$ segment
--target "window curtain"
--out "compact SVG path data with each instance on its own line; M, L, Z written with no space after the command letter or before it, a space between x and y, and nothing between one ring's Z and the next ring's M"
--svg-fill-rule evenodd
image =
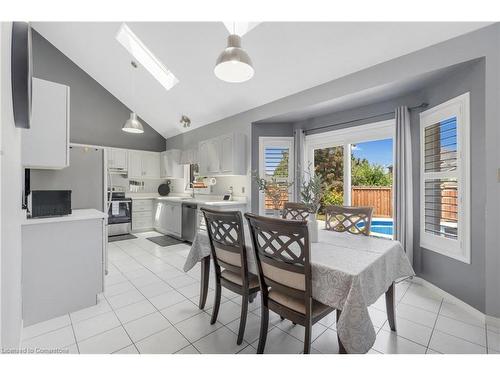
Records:
M394 187L394 221L395 239L401 242L404 249L411 264L413 264L413 205L412 170L411 130L410 127L410 114L409 110L405 105L395 110L395 120L396 125L395 134L395 150Z
M294 180L295 182L293 192L294 190L294 202L301 202L300 190L301 191L302 182L304 171L304 166L302 165L304 160L304 149L305 135L303 129L294 129L294 154L295 172L295 176Z

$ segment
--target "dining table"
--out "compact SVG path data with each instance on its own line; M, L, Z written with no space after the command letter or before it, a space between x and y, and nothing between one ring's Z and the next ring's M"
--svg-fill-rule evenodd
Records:
M337 309L337 331L340 353L367 353L375 341L376 333L370 318L368 307L385 294L387 315L391 330L396 331L395 308L395 282L415 275L414 271L400 242L392 239L361 235L356 235L346 232L336 232L320 228L318 235L318 242L311 243L312 295L315 300ZM199 230L194 239L184 266L184 272L188 271L201 261L200 295L199 308L204 309L209 287L209 282L211 251L207 230ZM258 271L248 227L245 222L244 230L249 272L257 275Z

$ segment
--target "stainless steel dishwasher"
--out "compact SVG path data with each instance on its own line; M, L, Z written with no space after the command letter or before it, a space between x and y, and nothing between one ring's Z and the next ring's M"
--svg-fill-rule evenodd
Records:
M183 202L182 205L182 238L184 241L193 242L196 232L197 222L197 203Z

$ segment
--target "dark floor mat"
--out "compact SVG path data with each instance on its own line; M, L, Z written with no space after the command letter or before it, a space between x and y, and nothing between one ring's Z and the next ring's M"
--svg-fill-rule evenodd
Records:
M137 238L135 235L129 234L125 234L123 235L117 235L108 237L108 242L114 242L119 241L132 239L136 239Z
M179 244L184 242L182 241L166 235L162 235L164 236L159 236L147 238L149 240L160 246L164 247Z

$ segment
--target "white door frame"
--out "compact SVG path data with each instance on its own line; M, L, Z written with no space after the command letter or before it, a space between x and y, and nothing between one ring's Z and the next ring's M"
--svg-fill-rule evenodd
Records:
M350 205L351 201L351 148L352 144L391 138L394 140L395 136L395 120L392 119L383 121L320 133L310 135L306 135L305 140L304 165L310 165L314 166L314 151L317 149L340 146L344 147L344 168L343 172L344 182L344 205ZM395 141L393 144L393 160L395 155L394 150Z
M294 137L259 137L259 170L258 168L259 177L265 177L264 165L265 167L264 158L264 151L265 147L273 146L278 147L288 147L290 151L289 152L289 163L288 167L289 179L291 182L295 181L294 174L295 169L294 156ZM259 191L259 215L265 215L264 202L264 192ZM294 197L294 185L292 185L289 190L289 197Z

